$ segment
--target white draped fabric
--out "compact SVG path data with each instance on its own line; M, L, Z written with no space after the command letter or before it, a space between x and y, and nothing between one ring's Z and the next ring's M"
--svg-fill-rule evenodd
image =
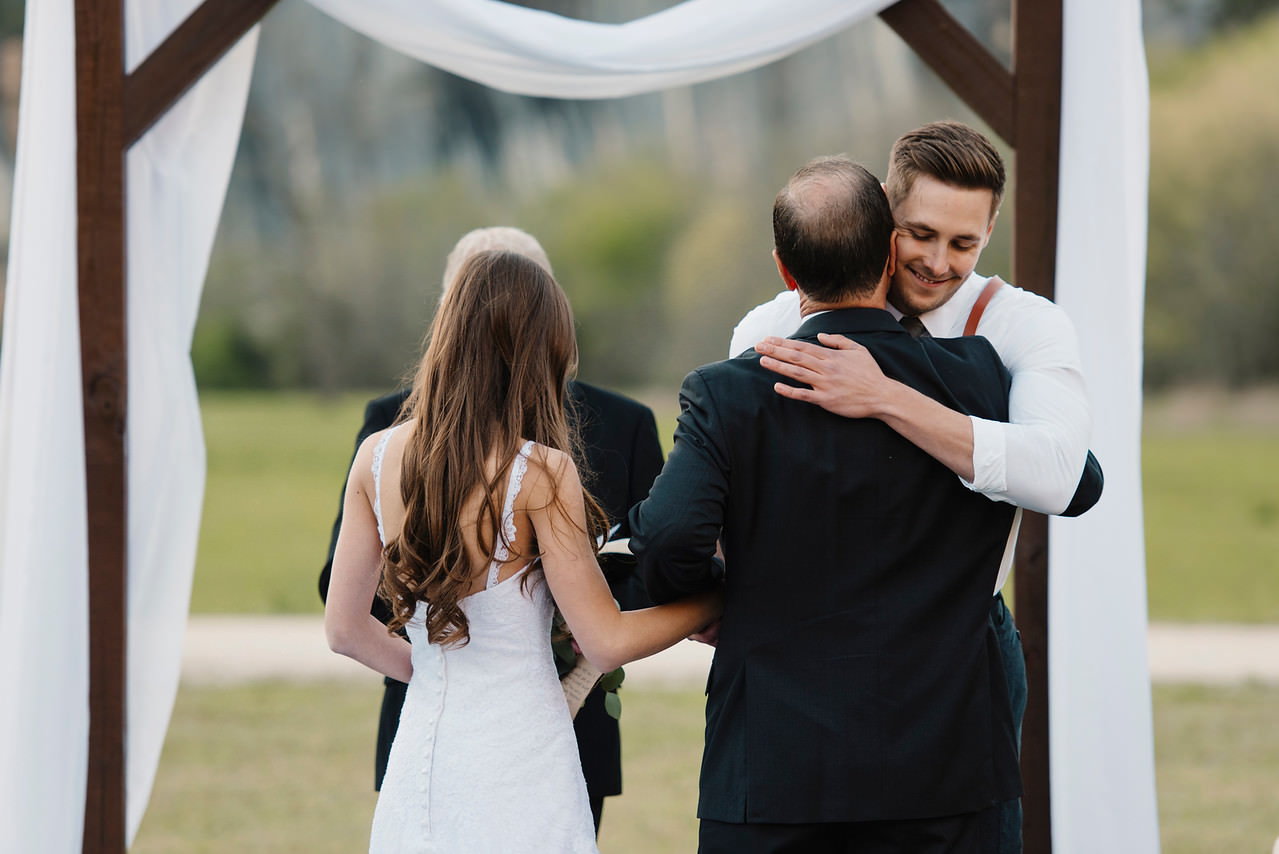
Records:
M1146 167L1145 82L1137 0L1067 0L1066 73L1058 294L1080 328L1097 416L1096 448L1107 469L1105 511L1053 527L1051 614L1054 830L1059 850L1157 851L1145 623L1138 442ZM68 853L80 850L87 736L87 571L76 293L73 0L29 0L3 351L0 356L0 679L0 850ZM129 487L128 835L132 839L144 811L175 692L203 489L205 453L188 353L208 258L243 115L256 36L249 36L130 152L128 159ZM889 0L693 0L620 26L575 21L490 0L310 0L335 18L409 55L500 89L535 95L584 98L616 97L705 80L756 67L800 49L889 5ZM128 0L125 25L131 68L196 5L196 0Z
M0 721L0 852L79 852L85 793L88 717L87 551L77 303L73 0L33 0L27 7L15 190L0 383L0 682L6 686ZM255 29L128 153L128 457L129 509L127 823L130 841L145 811L177 688L204 486L205 460L200 416L189 352L207 264L237 144L256 44ZM126 4L126 63L133 68L197 5L198 0L130 0Z
M1146 248L1148 153L1148 86L1138 2L1067 2L1065 9L1056 299L1075 321L1093 408L1093 447L1106 473L1105 493L1097 506L1079 519L1050 519L1049 666L1051 775L1054 851L1156 853L1159 849L1149 673L1140 448L1142 339Z

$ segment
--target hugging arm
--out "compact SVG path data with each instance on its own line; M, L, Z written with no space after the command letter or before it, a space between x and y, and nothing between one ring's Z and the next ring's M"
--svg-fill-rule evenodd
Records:
M1012 375L1008 423L966 416L884 376L866 349L842 336L819 335L820 346L790 339L771 338L757 345L763 367L811 386L802 389L779 383L775 388L779 394L810 402L843 416L878 418L952 470L972 490L1040 513L1078 515L1094 505L1101 495L1101 467L1087 449L1091 420L1072 326L1062 311L1042 300L1030 310L1014 314L991 340ZM1032 323L1020 323L1033 311Z

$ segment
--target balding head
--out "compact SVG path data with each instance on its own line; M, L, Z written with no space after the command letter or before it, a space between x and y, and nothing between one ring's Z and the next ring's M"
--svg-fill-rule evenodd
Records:
M775 246L778 258L803 293L820 303L837 303L849 297L865 296L875 292L888 260L893 224L892 214L880 182L864 168L843 156L815 158L796 172L776 197L773 214Z
M463 264L472 256L482 251L505 251L520 254L534 261L548 273L553 275L549 259L541 245L533 236L522 230L514 227L499 226L474 229L460 238L448 255L442 281L442 290L447 291L455 279Z

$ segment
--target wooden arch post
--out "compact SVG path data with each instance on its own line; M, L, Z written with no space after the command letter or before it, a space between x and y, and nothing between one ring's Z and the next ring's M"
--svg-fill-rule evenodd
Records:
M123 854L126 850L126 796L125 769L127 625L127 350L125 158L129 147L276 2L272 0L214 0L204 3L134 73L125 75L123 0L75 0L79 316L85 443L90 609L89 614L89 716L88 759L82 851L86 854Z
M84 411L90 600L96 604L89 614L89 757L82 852L86 854L124 854L126 847L125 759L127 626L127 383L125 158L128 150L211 66L274 6L277 0L206 0L131 74L124 73L123 0L75 0L79 314ZM1052 299L1055 280L1061 89L1063 0L1012 0L1014 68L1008 70L935 0L901 0L879 14L1016 153L1013 176L1015 216L1012 263L1017 284ZM1051 852L1047 683L1047 521L1041 514L1025 513L1016 554L1016 611L1028 662L1029 697L1022 742L1025 850L1031 854Z

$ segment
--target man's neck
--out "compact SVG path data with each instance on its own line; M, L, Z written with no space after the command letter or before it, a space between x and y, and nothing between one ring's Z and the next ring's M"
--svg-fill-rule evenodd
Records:
M862 297L857 297L831 302L822 302L811 299L802 290L798 290L801 317L807 317L818 312L850 308L871 308L885 310L887 305L884 293L878 290L873 294Z

